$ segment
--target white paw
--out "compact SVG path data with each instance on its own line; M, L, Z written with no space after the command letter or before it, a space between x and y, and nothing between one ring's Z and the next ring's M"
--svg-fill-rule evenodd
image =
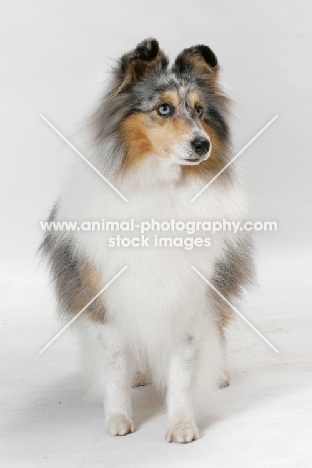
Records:
M221 389L228 387L230 385L230 381L227 379L222 380L220 381L218 386L220 390Z
M166 435L166 440L169 442L183 443L188 443L198 439L199 435L198 429L196 425L190 422L184 421L180 421L170 427Z
M125 435L134 431L134 425L133 421L129 420L125 415L121 414L113 414L113 415L109 417L106 424L107 424L107 430L113 435L117 435L121 436Z

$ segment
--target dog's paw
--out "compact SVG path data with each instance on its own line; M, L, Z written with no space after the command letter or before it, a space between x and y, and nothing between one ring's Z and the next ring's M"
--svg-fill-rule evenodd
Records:
M230 380L226 379L225 379L221 381L220 381L218 386L220 390L221 389L225 388L229 386L230 386Z
M129 420L125 415L121 414L114 414L108 418L107 423L107 430L113 435L117 435L121 436L134 432L134 425L133 421Z
M196 425L190 422L184 421L179 421L179 422L171 426L168 431L166 435L166 440L171 443L171 442L182 443L182 444L189 443L199 438L199 433L198 429Z

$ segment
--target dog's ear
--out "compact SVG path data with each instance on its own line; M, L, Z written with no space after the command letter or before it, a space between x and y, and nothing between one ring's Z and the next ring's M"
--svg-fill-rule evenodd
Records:
M130 86L142 78L149 71L157 68L161 70L166 68L168 64L168 59L159 47L158 41L152 37L139 43L135 49L121 57L118 67L115 71L115 75L117 80L117 85L115 89L115 94L117 94Z
M178 74L183 74L195 71L197 74L202 75L213 74L217 72L218 68L218 63L217 58L213 51L207 46L203 45L198 45L185 49L179 54L174 63L173 70Z

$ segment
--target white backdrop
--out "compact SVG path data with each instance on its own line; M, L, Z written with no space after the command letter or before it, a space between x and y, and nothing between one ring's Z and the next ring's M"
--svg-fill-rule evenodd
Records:
M45 285L47 278L42 270L38 269L35 254L41 235L39 221L44 219L57 196L63 180L72 163L78 158L38 116L41 112L69 137L87 109L100 82L104 82L113 60L146 37L155 36L172 59L184 48L199 43L208 44L216 54L222 67L222 77L235 103L233 128L235 147L238 152L276 113L280 116L241 157L247 169L255 219L279 221L279 232L257 234L261 292L252 294L248 300L248 312L262 310L257 324L265 332L278 328L277 319L289 323L285 333L297 330L297 337L283 336L275 339L275 345L289 349L289 342L307 347L284 355L279 365L288 366L291 358L296 373L311 350L306 334L311 322L306 307L312 303L308 288L311 274L307 263L310 256L311 220L311 117L312 99L311 82L312 6L309 1L258 1L159 0L152 2L138 0L90 1L82 0L50 1L20 0L0 3L1 89L1 169L0 173L1 221L0 267L3 341L2 362L7 387L3 387L5 408L10 410L6 420L12 425L5 432L9 440L6 450L17 426L21 442L18 453L25 464L18 465L16 451L7 452L6 466L41 466L45 450L52 444L55 458L49 453L51 466L62 466L71 455L70 448L57 449L60 425L78 426L74 436L82 439L84 420L89 419L89 434L92 434L92 419L97 413L86 406L83 417L75 414L83 398L72 387L60 382L73 369L75 341L68 335L69 345L65 339L38 364L37 352L53 334L53 301ZM45 401L44 418L54 418L50 402L67 392L75 391L75 405L63 419L55 419L46 434L45 442L40 445L42 430L37 434L34 424L41 399L38 388L45 394L48 385L59 380L58 387L51 390L51 401ZM261 439L252 450L260 456L251 466L304 466L307 447L300 447L301 464L283 465L282 450L273 451L270 439L265 440L266 426L253 427ZM235 466L234 456L227 459L224 436L213 440L217 447L220 443L220 458L213 456L214 449L209 442L210 434L191 449L192 457L198 456L198 467L210 456L216 463L220 459ZM239 427L231 421L231 407L228 414L222 414L223 427L235 448L237 428L258 420L256 415L245 419L242 412ZM91 445L83 445L85 454L96 446L99 459L91 459L95 467L102 459L101 451L106 435L98 419ZM271 351L247 339L246 346L262 349L265 357L258 356L259 363L252 375L257 379L261 368L265 379L268 367L272 370ZM123 443L105 439L107 466L118 466L118 455ZM236 368L239 376L251 367L249 352L242 358L239 353L240 345L234 329L233 350L246 368ZM15 410L24 407L36 409L25 419L21 425L13 415ZM125 446L134 459L146 442L138 438L133 448L128 438ZM172 465L181 466L183 449L174 448L168 459ZM252 382L244 397L237 390L229 390L226 401L247 397L254 391ZM250 460L239 447L236 454L239 466L250 466ZM159 450L162 434L160 430L151 440ZM33 369L44 374L45 382L35 381ZM34 435L29 445L22 442L25 431ZM260 459L269 446L272 450L271 459ZM149 466L166 463L155 455ZM281 429L285 437L285 424L292 426L295 421L285 419ZM64 349L69 359L60 366ZM269 381L268 392L275 388L277 382ZM286 407L278 407L278 415L286 411ZM243 327L245 336L252 332ZM295 435L291 432L287 436L289 441ZM295 441L292 454L295 463ZM275 389L276 399L281 393ZM301 407L303 417L307 409Z

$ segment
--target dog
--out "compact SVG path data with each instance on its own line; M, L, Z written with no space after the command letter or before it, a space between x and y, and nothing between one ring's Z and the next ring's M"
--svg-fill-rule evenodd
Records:
M109 247L110 232L86 232L78 229L73 232L50 231L45 233L41 249L50 267L59 309L63 316L71 318L85 307L124 267L128 267L109 287L90 304L73 324L81 339L83 357L90 385L103 399L107 429L112 435L125 435L134 431L131 404L131 387L152 382L165 397L169 424L166 436L168 442L189 443L199 437L195 414L203 409L219 388L230 384L226 356L225 329L232 316L231 309L219 294L232 303L237 302L253 277L253 253L252 242L247 232L217 232L208 248L198 242L192 250L181 247L160 248L154 245L145 246ZM242 220L248 218L249 209L241 171L235 162L220 174L231 158L231 137L229 125L230 101L220 84L218 60L209 46L197 45L183 50L171 65L155 39L146 39L117 61L105 94L85 124L87 157L96 168L117 189L119 194L85 163L68 182L51 212L47 221L86 220L159 220L199 221L219 219ZM191 203L191 199L215 178L214 182ZM172 232L166 236L171 239L178 234L185 240L186 234ZM191 266L195 267L214 288L197 275Z

